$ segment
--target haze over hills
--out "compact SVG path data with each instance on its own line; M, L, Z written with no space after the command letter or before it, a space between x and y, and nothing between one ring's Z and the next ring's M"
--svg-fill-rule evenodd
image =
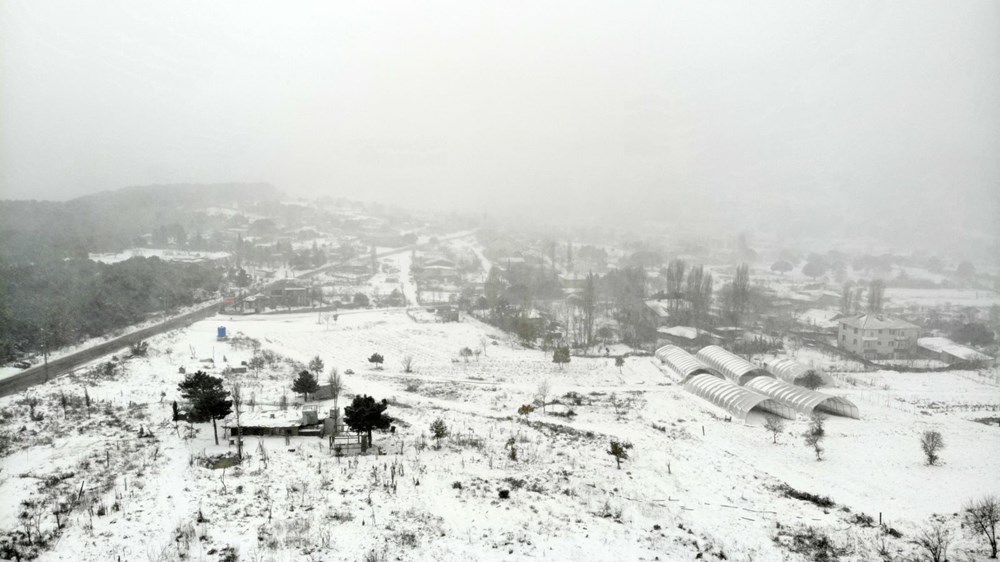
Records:
M60 1L0 4L3 79L0 83L0 198L61 200L128 185L227 182L250 178L270 182L291 196L346 197L427 209L496 214L531 214L547 221L603 222L627 226L655 220L689 232L770 229L792 236L877 238L887 244L965 244L997 236L1000 211L1000 74L997 2L974 0L957 4L926 1L896 5L872 3L835 5L788 2L759 6L639 2L624 6L559 2L517 11L460 5L420 8L399 2L379 12L321 3L300 3L295 10L230 2L178 11L166 7L82 6Z

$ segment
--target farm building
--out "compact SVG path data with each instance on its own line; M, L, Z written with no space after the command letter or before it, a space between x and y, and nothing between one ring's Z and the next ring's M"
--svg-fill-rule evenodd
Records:
M658 349L655 354L658 359L681 377L685 390L714 404L740 419L744 419L755 409L790 419L795 417L794 410L764 396L745 389L724 378L717 372L689 353L676 346L668 345Z
M717 371L741 386L768 397L804 415L813 415L815 411L841 416L856 418L860 415L857 407L846 399L815 391L775 378L773 374L718 346L707 346L698 352L697 357Z
M859 409L851 402L844 398L819 392L802 387L768 376L759 376L748 381L745 387L785 405L806 416L811 416L818 412L845 417L859 419Z
M687 380L684 386L685 390L710 402L743 420L755 409L789 419L795 419L795 410L775 400L737 385L730 381L711 374L696 374Z
M710 345L699 350L696 357L710 367L730 380L742 386L750 379L759 376L771 376L765 370L718 346Z
M718 374L709 367L694 356L680 348L672 345L667 345L658 349L655 353L656 358L672 369L682 378L682 382L686 382L692 377L699 374L710 374L718 377Z
M924 337L917 340L918 350L922 355L945 362L950 365L959 364L981 363L985 364L993 361L993 358L967 346L957 343L945 337Z
M708 346L693 356L677 346L667 345L658 349L655 354L658 360L671 369L681 378L686 390L724 409L735 416L744 419L755 409L793 420L796 414L813 415L816 411L835 415L854 418L859 418L858 408L851 402L843 398L807 389L776 378L769 372L758 367L720 347Z
M720 342L722 338L710 332L686 326L661 327L657 328L658 337L667 341L679 345L697 345L697 342L702 342L711 343Z
M240 419L240 431L243 436L262 435L298 435L302 433L320 434L324 419L320 419L318 410L316 406L305 406L300 412L291 409L287 410L242 412ZM235 415L231 414L224 421L222 425L231 435L235 433L237 428Z
M787 358L778 358L764 363L766 370L779 379L791 384L800 384L801 380L812 371L821 379L824 386L832 386L833 382L828 374L810 369L806 366L794 360Z
M647 300L645 303L645 314L650 323L658 327L666 326L669 322L670 314L667 301L663 300Z

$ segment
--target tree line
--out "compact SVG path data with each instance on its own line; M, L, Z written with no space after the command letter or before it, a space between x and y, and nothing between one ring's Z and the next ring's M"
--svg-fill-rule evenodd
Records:
M41 352L76 343L87 338L101 336L144 320L152 313L188 306L208 298L217 291L225 271L215 266L169 262L155 258L136 257L114 264L103 264L84 259L52 260L18 264L0 261L0 361L6 362L25 354Z

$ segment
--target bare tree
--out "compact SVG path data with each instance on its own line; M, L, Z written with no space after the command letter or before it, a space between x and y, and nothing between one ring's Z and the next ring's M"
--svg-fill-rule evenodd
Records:
M932 430L927 430L921 435L920 442L921 447L926 457L927 465L932 466L936 464L939 459L938 453L945 447L944 441L942 436L938 431Z
M927 559L933 562L945 562L947 559L947 551L952 539L951 532L940 522L934 521L928 526L917 532L911 542L927 553Z
M852 313L854 309L854 293L850 282L845 282L842 287L840 299L840 311L841 315L846 316Z
M322 371L324 367L324 363L322 359L317 355L312 358L309 363L308 370L318 377Z
M343 390L343 385L342 378L337 367L335 366L331 368L328 377L328 382L332 396L334 400L334 423L333 432L330 438L330 443L333 444L333 438L337 432L337 427L339 420L339 397Z
M1000 502L996 495L988 495L978 500L970 500L963 508L963 517L965 524L986 539L991 549L991 558L996 559L998 555L997 526L1000 521Z
M874 314L881 313L883 308L883 298L885 287L885 282L881 279L874 279L869 283L868 300L868 312Z
M772 433L773 441L776 444L777 435L783 431L785 427L785 421L781 417L770 414L766 414L765 417L765 421L764 428L768 431Z
M811 423L805 435L805 444L813 449L815 453L817 461L821 461L824 450L822 443L825 437L824 423L826 418L821 414L815 414L811 419Z
M256 354L248 361L247 365L254 373L258 378L260 374L265 365L266 361L264 357L258 354Z
M402 360L402 365L404 373L412 373L413 369L414 359L412 355L405 355Z
M236 434L237 452L237 456L238 460L242 461L243 444L242 439L241 414L241 408L243 403L242 396L242 390L241 386L238 382L234 382L231 386L230 391L230 397L232 401L233 409L235 414L237 435Z
M540 401L543 409L544 414L548 397L551 391L551 386L549 380L544 380L539 383L536 391L537 397Z
M750 294L751 292L750 288L749 269L747 264L743 263L737 266L733 280L728 289L728 298L724 300L724 307L727 318L731 321L733 326L739 327L744 319L749 307Z

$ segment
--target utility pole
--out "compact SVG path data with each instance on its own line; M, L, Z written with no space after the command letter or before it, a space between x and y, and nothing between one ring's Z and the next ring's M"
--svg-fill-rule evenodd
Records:
M49 378L48 361L47 333L46 328L41 328L42 339L42 343L44 363L44 368L45 382L48 382Z

